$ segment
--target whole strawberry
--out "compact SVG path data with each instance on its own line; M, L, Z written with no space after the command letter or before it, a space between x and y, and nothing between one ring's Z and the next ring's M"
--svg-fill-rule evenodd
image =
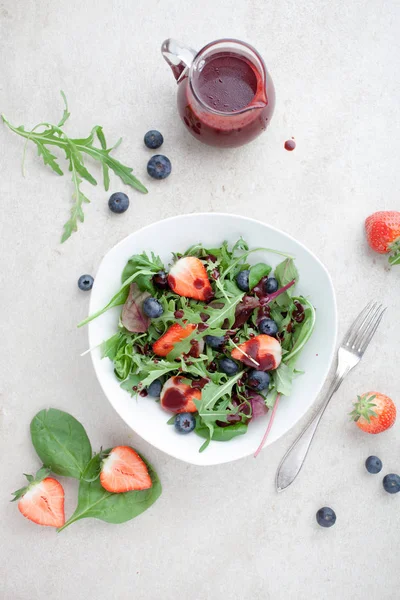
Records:
M379 211L369 216L365 222L366 235L369 246L376 252L384 254L389 254L389 262L391 265L400 264L400 212L396 211Z
M390 428L394 423L396 419L396 407L392 400L387 396L378 392L369 392L361 396L358 396L358 400L354 404L354 408L350 415L360 429L365 432L373 434L377 434Z

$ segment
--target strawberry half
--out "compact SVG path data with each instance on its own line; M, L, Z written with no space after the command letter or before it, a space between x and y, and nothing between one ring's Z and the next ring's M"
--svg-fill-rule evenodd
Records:
M53 478L46 476L51 472L43 467L37 472L35 477L26 474L29 485L14 492L15 497L12 501L19 500L18 507L23 515L34 523L45 526L60 527L65 524L64 501L64 490L61 484Z
M204 264L198 258L189 256L180 259L171 267L168 277L168 283L173 292L181 296L187 297L206 302L212 299L214 295L207 274Z
M162 389L160 399L161 406L166 410L176 413L189 412L196 412L197 410L194 400L201 400L201 389L193 388L191 385L184 383L183 378L179 376L174 376L167 380Z
M361 396L358 396L358 400L354 405L354 409L350 414L355 423L362 431L373 434L377 434L390 428L394 423L396 419L396 407L392 400L387 396L378 392L369 392Z
M369 216L365 222L366 235L369 246L376 252L384 254L390 253L389 262L391 265L400 264L400 212L396 211L379 211Z
M267 371L275 369L280 365L282 356L282 351L280 343L273 337L262 334L248 340L232 350L231 355L235 360L238 360L249 366L262 371Z
M187 337L196 329L196 325L192 324L188 324L183 326L175 322L153 345L153 349L154 353L158 355L163 357L173 350L175 344L181 341Z
M119 446L112 449L108 456L103 460L100 475L100 482L103 488L112 493L121 493L136 490L143 490L151 488L153 484L146 465L134 449L127 446Z

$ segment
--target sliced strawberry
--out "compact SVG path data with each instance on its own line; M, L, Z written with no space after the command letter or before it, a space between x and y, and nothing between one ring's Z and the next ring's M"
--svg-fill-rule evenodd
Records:
M258 335L253 338L248 340L240 345L231 352L231 357L242 362L258 370L267 371L275 369L280 365L282 354L281 344L273 337L266 335Z
M167 356L167 354L173 350L175 344L181 341L187 337L196 329L196 325L192 324L188 324L183 326L175 322L153 345L153 352L159 356Z
M119 493L137 490L144 490L152 487L152 481L145 463L136 452L131 447L125 446L119 446L112 449L108 456L103 460L100 475L100 482L103 488L110 492Z
M37 472L36 476L26 475L30 484L14 493L15 496L14 501L19 499L18 506L21 513L28 519L37 524L45 526L59 527L63 526L65 522L64 505L64 491L62 486L56 479L46 476L51 472L47 469L43 468Z
M183 382L183 378L179 376L174 376L167 380L162 389L160 398L161 406L165 409L174 413L191 412L196 412L197 410L194 400L201 400L201 390L193 387Z
M179 259L170 270L168 277L168 283L171 289L178 295L203 301L208 301L212 299L214 295L207 274L204 264L198 258L189 256Z

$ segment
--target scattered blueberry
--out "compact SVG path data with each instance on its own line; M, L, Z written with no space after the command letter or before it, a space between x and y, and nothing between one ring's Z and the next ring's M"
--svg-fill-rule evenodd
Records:
M396 474L387 474L383 479L383 486L386 492L393 494L400 492L400 476Z
M334 525L336 521L336 515L334 511L330 508L328 507L324 507L320 509L319 509L316 514L316 519L319 525L323 527L330 527Z
M160 271L153 276L153 281L154 285L160 289L167 289L168 287L168 282L167 275L164 271Z
M247 384L252 388L257 391L261 391L268 388L270 382L270 378L269 374L263 371L253 370L249 372L248 377Z
M278 290L279 286L278 281L273 277L271 277L266 280L264 287L266 293L269 294L276 292Z
M94 281L94 279L91 275L87 274L83 274L85 275L80 276L78 280L78 286L80 290L84 291L88 291L92 289Z
M153 155L148 162L147 167L147 171L150 176L156 179L163 179L169 176L171 172L171 162L166 156L162 155Z
M144 138L144 142L147 147L151 149L156 149L160 147L163 143L164 140L162 135L159 131L155 130L150 130L145 134Z
M157 299L150 297L145 300L143 304L143 310L146 315L151 318L156 318L160 317L163 313L163 308L159 301Z
M243 291L249 291L249 270L243 270L238 273L236 277L236 281L239 288Z
M225 340L224 336L220 336L206 335L204 339L207 345L214 349L221 349L225 342Z
M111 195L108 202L109 209L113 212L119 214L124 212L128 209L129 205L129 200L128 196L124 193L120 192L116 192Z
M219 362L219 369L228 375L233 375L237 373L238 369L238 365L232 359L228 358L222 358Z
M274 337L276 337L278 330L279 329L277 324L273 319L269 318L265 318L260 321L260 322L258 326L259 330L262 334L265 334Z
M176 415L174 425L178 433L185 434L189 433L194 430L196 423L195 416L191 413L186 413L181 413Z
M160 397L161 392L162 388L162 383L160 379L155 379L149 386L147 390L149 396L156 398Z
M373 456L370 456L366 459L365 464L367 471L372 474L376 474L380 472L382 469L382 462L378 457L371 455Z

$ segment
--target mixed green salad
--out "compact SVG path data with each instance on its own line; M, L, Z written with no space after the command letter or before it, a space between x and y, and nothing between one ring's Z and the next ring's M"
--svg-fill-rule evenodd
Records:
M129 259L122 273L120 289L103 309L81 322L80 327L115 306L123 306L116 333L102 344L102 356L113 361L115 375L123 388L133 395L153 396L162 408L173 414L168 423L174 424L179 433L193 432L206 439L199 451L205 450L211 440L225 441L246 433L251 421L273 408L279 395L290 396L293 378L297 375L296 362L302 349L311 336L315 322L315 310L308 299L293 292L299 277L293 257L271 249L263 248L250 249L244 240L240 239L231 248L226 241L218 248L206 248L199 244L192 246L183 254L174 254L172 264L166 267L158 256L144 252ZM267 261L250 265L250 257L255 251L282 255L283 259L273 270Z

